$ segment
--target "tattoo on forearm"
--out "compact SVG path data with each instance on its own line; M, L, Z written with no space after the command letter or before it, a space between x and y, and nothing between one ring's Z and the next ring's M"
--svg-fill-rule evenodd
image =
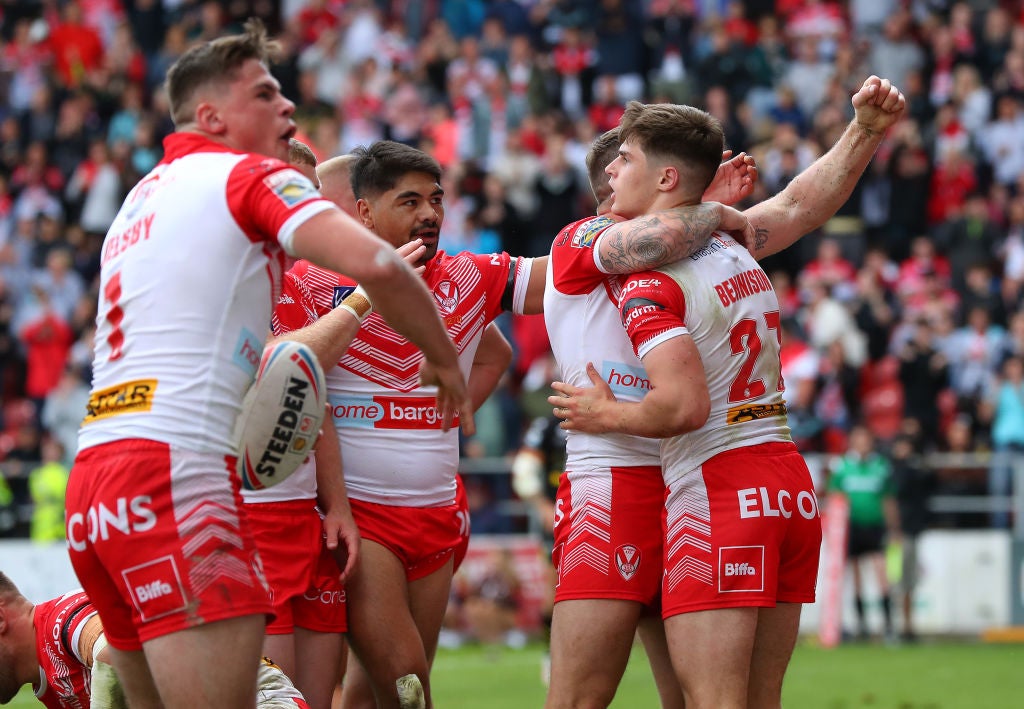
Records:
M757 227L755 228L754 243L754 250L758 251L764 248L768 242L769 232L767 228Z
M719 224L717 207L708 205L694 206L645 216L610 227L602 241L600 256L603 268L609 273L630 273L666 265L691 255L701 247Z

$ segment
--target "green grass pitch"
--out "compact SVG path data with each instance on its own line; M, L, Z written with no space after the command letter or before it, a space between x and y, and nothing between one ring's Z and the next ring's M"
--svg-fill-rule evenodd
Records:
M846 645L828 651L803 642L797 649L785 682L783 704L788 709L1007 709L1024 706L1024 645L927 642L912 646ZM476 647L439 651L433 675L435 705L440 709L531 709L543 706L544 688L540 680L541 649L534 644L523 649L483 649ZM613 709L642 709L658 707L656 693L641 650L636 648L613 705ZM20 709L40 706L26 689L9 706Z

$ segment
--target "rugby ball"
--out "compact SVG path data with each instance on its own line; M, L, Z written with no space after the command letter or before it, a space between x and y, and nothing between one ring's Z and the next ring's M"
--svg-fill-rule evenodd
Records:
M238 452L238 471L243 487L248 490L260 490L281 482L293 473L312 451L324 419L326 400L326 386L324 373L312 350L304 344L285 340L268 345L264 350L255 379L244 399L234 431Z

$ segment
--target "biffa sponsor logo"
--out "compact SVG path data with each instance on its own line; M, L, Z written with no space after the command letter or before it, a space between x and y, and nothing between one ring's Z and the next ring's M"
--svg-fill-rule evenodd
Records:
M134 604L144 623L186 609L187 599L173 555L166 555L140 565L122 571L122 577Z
M755 568L746 562L739 563L724 563L724 571L726 576L753 576L757 573Z
M136 597L142 602L146 602L171 594L173 591L172 587L164 581L157 580L145 585L138 586L134 589Z
M719 593L743 592L760 592L764 590L764 545L746 546L723 547L719 548L718 587Z

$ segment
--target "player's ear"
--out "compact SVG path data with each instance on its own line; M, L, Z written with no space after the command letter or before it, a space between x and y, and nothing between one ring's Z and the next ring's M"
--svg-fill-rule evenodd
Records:
M224 121L219 110L211 103L203 101L196 106L195 113L196 125L205 132L216 135L222 134L225 129Z
M8 616L9 614L9 608L3 600L0 600L0 635L4 635L7 631L9 626Z
M369 204L366 199L361 198L356 201L356 206L358 217L362 224L369 229L373 230L374 223L372 211Z
M661 174L658 187L660 191L667 192L671 192L679 185L680 177L679 169L672 165L666 165L661 170Z

